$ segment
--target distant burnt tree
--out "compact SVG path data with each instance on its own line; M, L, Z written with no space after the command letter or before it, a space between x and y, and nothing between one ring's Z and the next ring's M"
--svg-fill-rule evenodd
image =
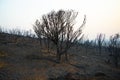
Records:
M98 34L96 40L98 46L99 52L100 55L101 53L102 47L105 39L105 35L103 34Z
M77 39L82 37L82 29L85 24L86 20L86 18L85 16L82 24L75 32L74 28L73 28L75 23L74 23L76 16L77 18L78 13L73 11L74 10L69 10L63 11L65 10L60 10L56 12L54 11L53 11L47 14L42 16L42 19L38 20L37 19L34 26L34 30L38 37L39 38L43 37L48 39L53 42L56 46L56 53L57 61L59 62L61 61L61 57L64 53L66 57L65 59L68 60L68 59L67 55L68 56L67 52L70 47L73 46L72 44L78 41L75 40L79 40Z
M118 34L114 34L116 35L111 36L109 40L109 45L108 43L109 47L108 45L108 51L110 52L109 57L110 55L111 59L114 63L117 68L118 66L118 65L120 57L120 35Z
M87 53L88 49L90 45L90 42L88 38L85 42L84 40L85 51L87 55Z

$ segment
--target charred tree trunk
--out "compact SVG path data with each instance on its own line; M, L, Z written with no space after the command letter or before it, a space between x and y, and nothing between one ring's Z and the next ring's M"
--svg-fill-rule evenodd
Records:
M48 54L50 51L50 41L51 40L47 39L47 46Z
M65 60L68 61L68 55L69 54L65 53Z
M99 53L101 56L101 46L99 46Z
M42 49L42 38L39 38L40 50Z
M57 43L57 53L56 54L57 62L60 63L61 59L61 54L59 49L59 45Z

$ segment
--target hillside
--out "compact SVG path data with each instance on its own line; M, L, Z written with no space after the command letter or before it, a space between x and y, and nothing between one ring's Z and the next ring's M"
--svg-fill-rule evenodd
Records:
M42 48L37 39L37 38L26 37L8 34L6 33L0 33L0 80L120 80L120 67L116 68L116 67L111 64L113 63L108 63L105 61L109 58L108 56L108 52L107 52L104 50L102 50L102 55L98 54L98 50L94 49L93 47L88 49L86 54L85 48L81 45L82 46L76 46L72 47L68 52L69 54L69 60L68 62L64 61L64 57L62 57L62 59L61 63L57 63L56 61L55 50L53 45L52 44L52 48L48 51L44 43L43 42ZM43 38L42 43L44 40Z

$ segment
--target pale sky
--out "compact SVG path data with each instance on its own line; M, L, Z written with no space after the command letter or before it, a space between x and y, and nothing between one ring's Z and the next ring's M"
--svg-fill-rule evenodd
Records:
M40 19L40 18L43 14L47 14L49 12L53 10L58 11L59 9L68 10L72 9L80 13L79 14L79 15L76 21L76 22L80 24L82 22L84 14L86 15L87 19L85 27L83 31L84 31L84 33L90 37L94 38L98 33L104 33L108 36L116 33L120 33L120 0L0 0L0 26L11 29L12 28L18 28L28 30L33 28L32 24L33 25L36 19Z

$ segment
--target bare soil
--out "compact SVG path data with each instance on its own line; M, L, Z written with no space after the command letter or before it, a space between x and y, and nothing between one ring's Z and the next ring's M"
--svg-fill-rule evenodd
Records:
M55 51L51 49L49 53L46 48L41 48L38 42L30 42L28 43L23 44L25 45L18 43L14 43L0 44L0 80L120 80L120 67L116 68L112 63L108 63L104 62L108 59L108 53L104 51L103 51L101 55L98 54L97 50L91 49L89 49L87 53L85 53L85 49L82 47L78 47L76 50L76 47L72 47L68 52L69 54L69 60L68 62L64 61L64 55L63 55L61 63L58 63L56 62Z

